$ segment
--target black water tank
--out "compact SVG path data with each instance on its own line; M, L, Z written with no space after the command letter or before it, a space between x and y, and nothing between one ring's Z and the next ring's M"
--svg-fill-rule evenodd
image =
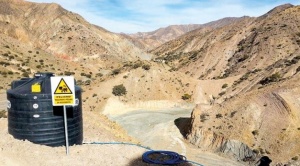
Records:
M11 89L7 91L8 109L8 132L17 139L28 140L34 143L51 146L60 146L65 145L64 121L63 112L63 106L52 106L52 98L50 77L55 75L52 73L37 73L34 78L27 78L11 82ZM67 112L68 135L69 139L69 145L82 144L83 136L82 108L81 95L81 88L75 84L75 91L76 105L72 106L66 106ZM38 91L32 89L34 85L38 85Z

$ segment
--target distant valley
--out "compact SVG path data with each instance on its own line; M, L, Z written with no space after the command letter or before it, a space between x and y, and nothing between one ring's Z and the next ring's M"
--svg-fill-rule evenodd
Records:
M248 159L255 163L261 156L267 155L276 163L298 163L300 144L298 140L300 134L300 7L287 4L276 7L260 17L234 17L218 20L205 24L173 25L150 32L141 32L134 34L117 34L103 28L90 24L79 15L66 10L54 3L48 4L33 3L19 0L0 0L0 74L3 79L0 80L0 92L4 94L12 81L24 77L32 77L34 73L41 71L46 72L52 72L58 75L74 75L78 83L83 89L84 111L107 115L115 113L122 114L121 110L135 111L139 109L156 109L171 108L184 105L195 105L190 119L184 121L182 132L187 142L203 151L208 151L229 158L233 161L242 161ZM126 95L116 96L111 92L116 85L123 85L126 89ZM124 131L120 128L104 130L120 136ZM112 123L106 119L103 126Z

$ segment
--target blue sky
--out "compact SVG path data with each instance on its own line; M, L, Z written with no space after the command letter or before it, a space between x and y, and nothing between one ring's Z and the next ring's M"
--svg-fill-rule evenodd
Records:
M66 9L79 14L91 23L102 27L110 31L119 33L120 32L128 33L147 32L171 25L188 24L201 24L227 17L231 17L252 16L256 17L264 14L276 6L288 3L295 5L300 5L300 0L27 0L32 2L47 3L53 2L59 4Z

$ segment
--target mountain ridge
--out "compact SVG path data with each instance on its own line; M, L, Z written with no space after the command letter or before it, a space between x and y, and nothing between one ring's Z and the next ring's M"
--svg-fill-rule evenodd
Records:
M80 16L71 12L67 11L56 4L46 4L32 3L19 0L10 1L6 0L0 0L4 5L0 5L0 73L3 78L0 82L1 93L10 87L10 81L29 76L39 71L53 72L58 75L75 75L78 84L83 88L83 106L85 111L98 113L107 112L111 109L117 112L124 107L132 109L147 108L158 105L174 107L182 104L197 104L189 121L183 126L191 126L184 137L195 146L201 146L202 150L214 152L219 149L223 149L222 154L229 149L229 144L234 142L242 147L247 147L247 151L255 160L264 155L269 155L275 162L287 163L294 157L299 156L299 144L295 138L299 137L298 131L300 127L299 120L300 98L299 94L300 52L300 6L283 5L273 9L268 14L255 18L251 17L225 18L185 33L176 31L178 26L164 34L162 29L149 33L153 36L160 33L159 37L172 33L181 34L172 39L158 43L156 48L147 47L147 41L137 40L128 36L112 33L98 26L91 25ZM123 96L114 96L111 91L115 85L125 85L127 94ZM237 154L237 149L232 148L231 155ZM234 160L243 160L246 156L240 156ZM155 41L150 38L149 43ZM118 129L114 134L118 135ZM114 132L112 128L108 131Z

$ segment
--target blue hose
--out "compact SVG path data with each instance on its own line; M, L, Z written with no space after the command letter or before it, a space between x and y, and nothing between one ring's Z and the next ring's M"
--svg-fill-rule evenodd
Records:
M141 147L148 150L152 150L148 147L137 144L122 142L85 142L82 144L98 144L102 145L109 144L118 144L129 145Z
M154 164L173 165L184 163L189 163L200 166L205 166L203 165L192 161L186 160L186 157L175 152L169 151L156 151L151 149L151 148L137 144L122 142L85 142L82 144L97 144L101 145L110 144L119 144L137 146L148 150L150 151L145 152L142 156L143 161L147 163Z
M187 162L186 157L178 154L178 153L170 151L155 151L151 150L153 151L148 151L143 154L142 157L143 161L150 164L157 164L172 165L179 164Z

